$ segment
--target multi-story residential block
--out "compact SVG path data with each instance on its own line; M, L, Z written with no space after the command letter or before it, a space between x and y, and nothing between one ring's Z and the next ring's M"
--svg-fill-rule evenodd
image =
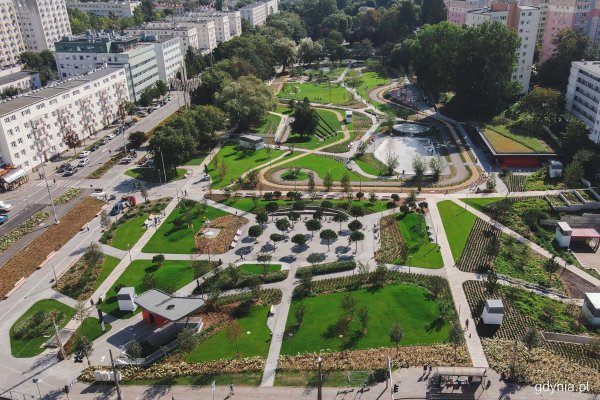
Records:
M0 0L0 39L1 43L0 50L0 67L10 66L18 63L18 57L25 49L19 26L14 4L12 0Z
M108 16L123 17L132 17L136 8L142 3L136 0L130 1L126 0L124 1L96 1L92 2L66 1L67 8L72 8L91 13L96 15L108 17Z
M217 45L215 24L212 20L196 14L194 13L189 13L182 15L171 16L168 21L172 22L184 27L191 28L196 28L198 39L198 48L206 52L209 52L215 49Z
M110 33L97 33L65 38L55 44L56 50L55 57L60 78L65 79L77 76L97 68L105 63L109 65L120 65L125 67L130 99L137 102L141 93L159 79L159 69L154 44L139 42L138 38L130 36L122 36Z
M66 6L64 0L14 0L21 33L26 50L30 51L39 52L47 49L54 50L54 43L64 37L72 34Z
M178 37L170 36L162 36L160 37L145 37L153 43L156 59L159 79L165 82L169 82L170 79L174 78L184 62L184 52L183 54L180 40Z
M274 14L278 12L278 0L266 0L247 5L239 9L241 17L247 20L250 24L253 27L265 24L267 17Z
M572 63L566 95L567 110L586 124L590 129L590 139L596 143L600 143L600 116L599 112L600 106L600 61L583 61Z
M16 89L21 92L28 92L41 87L40 77L38 72L30 71L22 71L15 67L15 71L8 69L0 71L0 93L1 93L8 89Z
M174 36L179 37L183 54L186 54L188 48L199 49L198 35L196 27L187 26L183 26L175 22L149 22L137 27L126 29L124 32L132 36L153 35L160 37L165 36Z
M68 149L63 140L65 135L76 134L82 141L113 122L118 118L119 105L129 100L125 67L108 67L93 71L86 75L74 78L0 103L0 154L1 162L15 165L28 171L45 161Z
M520 40L520 45L517 51L517 65L512 76L512 80L517 81L521 87L521 93L526 93L529 89L530 80L536 41L540 18L540 10L538 7L524 6L520 6L514 1L507 3L493 3L488 7L480 9L468 11L465 22L466 26L477 26L488 21L498 21L507 26L507 28L516 32Z
M485 0L448 0L447 7L447 17L448 21L460 26L464 25L466 22L466 15L469 10L479 9L484 7L487 5Z
M542 38L541 44L540 61L543 62L553 55L554 47L552 42L555 35L561 30L569 28L579 32L588 34L593 38L595 38L597 27L597 22L593 12L594 4L594 0L548 0L544 32Z
M240 11L195 11L191 13L183 14L181 15L191 15L211 20L216 23L215 24L216 33L218 42L224 42L242 34L241 21L241 15ZM228 17L226 21L224 17ZM227 28L229 29L228 34L227 33Z

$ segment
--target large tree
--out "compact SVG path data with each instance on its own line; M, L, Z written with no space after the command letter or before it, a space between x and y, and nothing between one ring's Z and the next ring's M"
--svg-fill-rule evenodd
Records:
M559 137L559 146L564 159L570 162L578 151L583 148L592 148L595 146L589 138L589 130L587 126L577 118L571 118L568 123L565 132Z
M319 118L315 110L311 107L308 99L305 97L303 101L296 104L293 115L294 120L291 125L292 129L292 132L303 136L315 135L317 129Z
M170 127L164 127L154 134L149 143L150 150L153 152L156 158L155 166L162 169L163 159L165 167L168 171L186 162L193 156L196 146L193 136L186 132Z
M217 104L228 114L230 123L240 131L256 126L260 125L268 113L274 106L273 96L271 90L258 78L251 76L244 76L235 81L229 81L223 88L221 92L216 95Z
M519 107L520 111L526 113L528 117L534 125L541 127L550 125L557 122L562 113L564 106L564 99L561 93L557 90L537 86L523 97L519 103Z
M423 0L421 4L419 21L422 25L427 24L436 24L442 21L446 20L447 15L447 11L445 6L443 0Z
M292 39L286 38L278 38L273 43L273 50L275 59L278 60L282 67L282 73L285 73L286 68L289 64L294 62L297 54L296 43Z

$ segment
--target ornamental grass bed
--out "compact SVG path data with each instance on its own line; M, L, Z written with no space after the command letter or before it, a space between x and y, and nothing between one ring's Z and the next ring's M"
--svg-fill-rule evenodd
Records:
M214 219L210 224L210 228L214 228L219 230L217 236L209 239L204 236L205 232L203 228L196 236L196 247L199 253L204 254L210 253L213 254L220 254L228 251L235 236L237 231L249 221L245 218L233 215L227 215Z

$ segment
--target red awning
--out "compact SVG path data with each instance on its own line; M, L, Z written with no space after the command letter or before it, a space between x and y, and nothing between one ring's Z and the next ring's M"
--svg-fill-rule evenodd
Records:
M591 228L572 228L572 233L571 237L574 238L600 238L600 233L597 229Z

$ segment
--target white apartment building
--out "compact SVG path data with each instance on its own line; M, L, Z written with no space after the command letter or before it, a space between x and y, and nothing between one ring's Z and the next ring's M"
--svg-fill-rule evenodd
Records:
M68 149L63 142L64 133L75 132L82 141L117 119L120 104L129 100L125 68L108 67L33 92L7 101L0 101L0 154L1 162L15 165L28 171L54 156Z
M101 16L132 17L136 8L142 3L139 1L130 1L126 0L124 1L90 2L68 1L66 4L67 8L71 8Z
M477 26L489 21L498 21L502 23L512 30L516 32L520 40L520 45L517 51L517 65L512 75L512 80L518 82L521 87L520 93L527 93L529 89L531 75L531 71L540 20L540 10L538 7L524 6L519 6L515 1L508 3L492 3L489 7L467 11L465 23L468 26Z
M108 33L97 33L65 38L55 44L56 49L55 56L60 79L66 79L77 76L97 68L103 64L125 66L129 92L129 97L134 101L138 101L141 93L147 88L159 80L158 63L153 43L140 43L137 37L121 36Z
M566 95L567 110L586 124L590 129L590 139L596 143L600 143L600 116L599 112L600 106L600 61L581 61L572 63Z
M265 24L267 17L274 14L278 12L278 0L266 0L247 5L239 9L242 18L246 19L250 24L253 27Z
M196 27L185 26L172 22L149 22L137 27L130 28L125 30L125 33L133 36L152 35L160 37L165 36L174 36L179 37L183 54L186 54L188 48L199 49L198 35Z
M54 43L64 37L72 34L71 30L65 0L14 0L15 6L23 40L26 50L37 52L48 49L54 51Z
M27 92L41 87L40 77L38 72L30 71L18 71L14 72L9 69L0 71L0 93L1 93L10 88L15 88L22 92Z
M169 82L170 79L175 78L176 73L184 62L184 53L183 55L180 41L178 37L170 36L164 36L158 38L152 42L156 58L159 79L165 83Z
M18 58L19 54L26 50L25 48L19 27L17 14L12 0L0 0L0 67L15 65L18 63Z
M215 24L214 21L192 13L187 13L189 14L173 16L167 20L173 23L176 23L181 26L189 28L196 28L198 39L198 49L209 52L215 49L217 45Z

